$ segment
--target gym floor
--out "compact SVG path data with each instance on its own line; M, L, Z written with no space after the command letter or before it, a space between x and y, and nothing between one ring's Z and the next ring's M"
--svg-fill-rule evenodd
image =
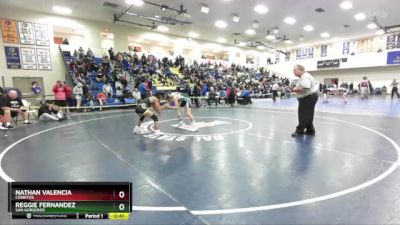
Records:
M270 100L256 100L252 105L241 107L209 107L192 110L200 129L196 132L191 131L189 126L178 128L175 111L166 111L161 114L161 135L153 135L152 121L143 125L147 131L142 134L134 135L132 129L138 118L132 109L72 115L68 121L43 123L27 126L21 126L11 131L0 133L0 188L0 224L312 224L400 224L400 178L399 165L400 140L399 127L400 101L380 98L362 101L355 97L346 105L341 98L332 98L325 105L320 98L318 103L315 124L317 135L292 138L291 134L297 124L296 99L281 100L275 103ZM134 210L129 221L45 221L11 220L7 210L7 181L133 181L133 196Z

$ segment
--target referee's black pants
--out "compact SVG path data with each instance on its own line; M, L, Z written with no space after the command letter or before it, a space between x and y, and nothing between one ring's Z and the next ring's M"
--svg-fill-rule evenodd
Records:
M399 99L400 97L398 92L398 88L397 87L393 87L392 89L391 98L393 99L395 93Z
M273 96L273 100L275 103L276 99L277 95L278 97L278 91L277 90L273 90L272 92L273 94L272 98Z
M297 127L295 132L299 134L303 134L306 129L306 133L314 134L315 132L314 125L313 127L313 122L315 107L316 104L318 99L318 95L319 94L315 93L302 98L298 99L299 103L298 110L298 117L299 123Z

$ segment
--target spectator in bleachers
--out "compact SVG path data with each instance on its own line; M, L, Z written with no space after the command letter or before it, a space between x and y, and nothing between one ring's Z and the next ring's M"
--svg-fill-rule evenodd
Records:
M82 47L81 46L78 50L79 56L82 60L83 59L85 55L85 53Z
M149 96L149 92L148 83L146 79L143 79L141 83L138 88L138 89L140 93L141 99L144 99Z
M83 87L82 83L78 83L73 89L73 93L75 97L76 101L76 107L77 111L79 111L81 107L82 98L83 94L83 90L82 87Z
M104 83L106 79L105 76L105 74L101 68L97 73L96 80L98 83Z
M94 58L94 54L92 50L89 48L88 49L88 50L86 54L88 58L93 59Z
M214 88L215 87L210 87L208 92L208 96L207 100L208 106L211 106L211 102L212 100L215 104L216 107L218 105L217 94Z
M102 110L102 106L104 106L107 102L107 94L103 92L99 92L101 93L98 93L97 98L98 101L100 106L100 110Z
M144 53L143 53L141 57L141 61L144 66L147 66L147 59Z
M23 119L23 123L26 124L30 124L29 120L28 119L28 113L22 102L21 98L20 98L15 90L10 90L6 95L1 97L0 100L0 109L1 107L0 114L4 117L3 121L5 121L5 128L10 129L14 128L11 124L11 118L16 117L19 115L21 115Z
M94 111L94 97L91 91L87 91L86 94L87 101L89 102L89 105L91 109L89 110Z
M132 93L132 97L134 98L139 102L141 99L141 95L139 91L138 92L138 88L135 88L133 92Z
M113 89L110 82L107 82L103 85L102 90L105 93L109 99L110 98L113 96Z
M115 57L113 48L112 47L108 50L109 54L109 57L111 61L115 61Z
M66 93L64 85L63 85L61 80L58 80L56 84L53 87L53 92L55 96L55 104L60 107L65 107L66 105Z
M80 59L79 54L77 50L74 50L74 51L73 55L75 59L79 60Z
M115 94L116 96L119 100L120 101L122 102L123 98L123 93L124 87L120 80L117 80L115 83L115 90L116 88Z
M61 110L58 106L52 104L51 101L47 100L40 106L40 107L38 110L38 117L40 121L61 121L66 119L67 117L64 116Z

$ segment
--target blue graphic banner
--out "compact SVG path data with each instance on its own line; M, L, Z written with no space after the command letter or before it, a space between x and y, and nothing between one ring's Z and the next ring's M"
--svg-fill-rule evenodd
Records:
M5 46L5 52L7 64L7 68L10 69L21 69L21 65L20 56L19 47L15 47Z
M388 64L400 64L400 51L395 51L391 52L388 52L387 63Z

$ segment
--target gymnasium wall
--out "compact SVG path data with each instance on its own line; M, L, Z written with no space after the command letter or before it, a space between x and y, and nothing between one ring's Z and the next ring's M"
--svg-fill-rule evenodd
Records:
M107 52L109 46L105 46L101 39L101 32L112 33L114 37L114 46L115 52L122 51L128 52L128 45L141 47L142 51L147 54L150 53L160 57L163 56L175 57L182 54L187 60L187 62L200 61L209 61L201 59L202 50L208 50L216 53L221 52L225 52L229 57L229 61L225 61L226 64L233 62L243 65L246 65L246 55L251 54L257 57L257 66L263 66L267 63L267 58L271 57L271 53L262 53L256 50L242 48L194 40L189 42L186 38L167 34L163 34L140 29L129 25L125 25L103 22L99 22L40 13L31 11L2 7L0 11L1 18L11 19L19 21L47 24L49 29L52 70L48 71L13 69L7 69L4 50L4 46L31 47L27 46L4 43L2 39L0 41L0 75L4 77L5 85L7 87L13 86L12 77L42 77L44 81L44 86L46 94L52 94L51 88L57 80L64 80L66 71L58 47L53 40L55 31L57 36L62 35L69 39L70 45L62 45L62 49L71 51L81 46L86 50L89 46L97 56L101 56ZM62 33L66 30L70 30L67 35ZM111 17L108 21L112 21Z
M360 44L361 41L350 40L350 48L349 53L353 52L355 54L343 54L343 44L346 40L335 42L337 43L325 43L328 47L326 57L321 57L319 46L314 47L314 59L296 60L296 49L291 51L291 61L286 61L284 55L280 53L279 63L273 65L269 65L268 68L276 72L285 76L292 76L293 72L293 67L296 63L305 66L306 70L312 74L319 82L323 82L325 78L339 78L339 83L344 82L353 82L357 83L365 76L374 83L376 87L388 86L394 78L400 79L400 65L387 65L388 52L397 51L400 49L386 50L386 36L374 36L372 37L364 38L363 45ZM324 60L343 59L344 57L347 61L340 60L340 68L321 69L317 69L317 61Z

